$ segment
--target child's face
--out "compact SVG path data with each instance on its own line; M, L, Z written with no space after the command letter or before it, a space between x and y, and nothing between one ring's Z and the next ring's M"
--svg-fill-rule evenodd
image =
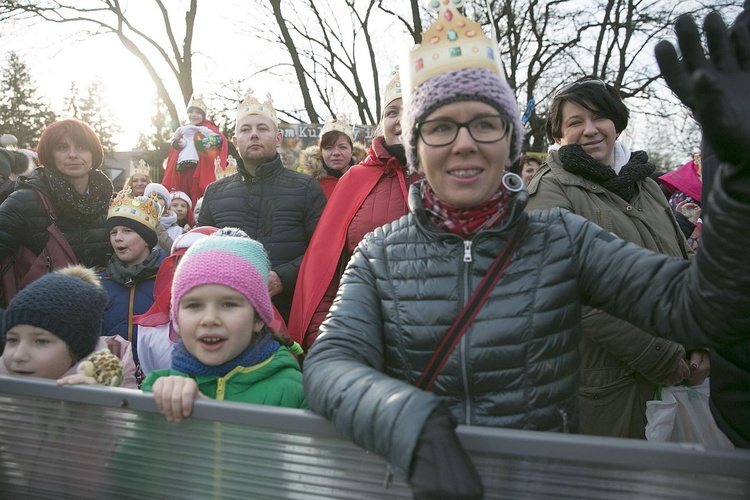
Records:
M126 226L114 226L110 232L110 242L116 256L124 263L129 266L139 264L145 260L151 252L147 243L138 233Z
M67 344L60 338L48 331L29 325L16 325L7 332L5 348L2 357L5 367L10 374L22 376L29 376L53 379L59 378L73 366L76 361Z
M184 200L175 198L171 203L171 209L177 216L178 220L186 219L188 212L188 205Z
M223 285L207 284L193 288L182 296L178 310L178 323L180 335L187 350L205 365L217 366L235 358L249 346L255 333L259 333L263 326L262 320L256 315L253 307L243 295L233 289Z
M188 111L188 119L190 123L194 125L198 125L203 122L203 116L201 112L195 108L190 108Z

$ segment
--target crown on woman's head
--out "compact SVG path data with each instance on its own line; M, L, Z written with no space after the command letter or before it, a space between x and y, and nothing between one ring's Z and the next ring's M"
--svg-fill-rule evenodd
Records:
M207 107L203 99L202 95L198 94L200 95L195 96L191 96L191 98L186 109L196 108L202 111L205 116L207 113Z
M266 94L267 98L266 102L261 102L253 96L253 92L252 89L248 89L245 97L238 107L237 112L237 121L248 115L262 115L267 117L272 120L274 124L278 124L277 115L270 94Z
M465 0L430 0L428 4L429 8L438 12L437 20L422 34L422 43L414 47L408 54L408 61L401 70L402 87L408 92L427 80L440 74L467 68L484 68L504 78L500 57L496 44L483 33L479 24L463 16L457 9L463 6Z
M136 165L135 161L131 161L130 168L130 177L137 175L145 175L150 177L150 166L141 158Z
M124 189L119 192L111 203L108 210L107 219L114 217L121 217L133 220L142 224L156 231L159 222L157 202L157 195L155 191L151 192L148 196L141 196L131 197L132 190L128 189Z
M322 128L320 134L320 139L322 139L325 134L335 131L340 132L344 134L353 140L353 129L349 123L345 120L339 119L333 119L326 122Z
M391 79L386 86L384 92L384 107L394 100L402 97L401 83L400 78L399 71L399 67L400 66L396 65L391 72Z

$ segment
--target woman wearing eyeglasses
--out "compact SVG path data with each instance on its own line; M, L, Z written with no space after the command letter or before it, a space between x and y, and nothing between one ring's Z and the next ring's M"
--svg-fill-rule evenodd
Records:
M530 198L527 210L561 207L592 221L623 239L657 252L681 258L688 258L686 242L658 185L648 176L655 170L644 151L631 152L618 138L628 124L629 112L616 89L599 79L584 78L562 88L553 99L546 126L548 138L552 144L548 158L528 187ZM584 308L581 345L582 367L579 401L582 433L645 439L646 402L653 399L657 384L675 385L685 380L699 385L709 373L707 360L699 368L701 357L708 359L703 349L693 350L691 366L685 361L686 349L679 344L655 337L632 325L593 308Z
M724 224L716 230L707 220L705 250L716 252L697 263L656 254L621 240L579 216L557 208L525 213L527 195L518 176L504 171L520 154L523 135L515 95L502 76L496 60L488 60L496 46L481 35L480 27L457 12L460 2L432 2L439 10L436 23L422 36L426 43L409 52L409 64L402 65L404 92L403 140L409 165L423 172L426 179L411 186L409 200L411 213L368 234L356 249L342 277L337 296L306 359L304 373L305 393L311 409L330 419L340 433L371 452L380 454L413 485L415 498L481 498L481 480L453 431L455 424L573 433L579 428L576 410L580 363L578 352L582 304L599 307L662 336L674 331L697 337L713 327L723 339L740 337L749 318L745 308L738 308L735 294L747 301L750 273L733 273L733 266L746 266L743 247L747 232L738 225ZM725 220L733 200L717 199L721 206L715 220ZM725 246L721 242L736 237L744 243ZM721 287L722 297L701 291ZM723 264L714 270L711 257L720 258Z

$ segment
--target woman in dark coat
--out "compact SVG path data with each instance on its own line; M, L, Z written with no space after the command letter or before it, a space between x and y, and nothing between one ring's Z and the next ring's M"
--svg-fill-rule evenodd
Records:
M15 191L0 206L0 258L12 255L22 244L38 255L44 248L49 236L47 228L52 220L42 201L41 196L46 197L57 218L57 225L72 249L79 263L87 267L103 266L107 264L109 243L105 223L108 206L113 194L113 186L109 178L101 171L104 155L100 140L86 123L73 119L53 123L44 130L38 146L38 154L41 166L34 170L29 177L19 177Z
M338 431L363 447L384 457L413 484L416 498L481 498L481 480L453 431L456 421L463 424L558 432L577 431L576 396L580 363L578 348L582 305L597 307L660 337L678 334L701 345L711 334L714 344L745 340L750 323L746 222L750 216L750 199L737 182L720 182L713 193L712 218L706 221L703 252L695 262L658 254L622 240L586 219L559 208L524 213L527 195L518 176L503 173L519 155L523 136L515 95L503 78L498 62L489 59L497 47L482 36L478 25L459 14L453 1L447 7L439 3L437 22L424 35L425 44L410 52L410 65L403 67L402 82L410 81L402 125L408 162L425 174L426 180L412 186L409 202L412 213L374 231L359 244L341 280L338 294L305 361L305 393L311 409L330 419ZM486 302L464 321L465 333L444 350L445 355L432 372L426 370L451 326L500 255L510 256L496 283L486 288ZM748 167L728 169L746 176Z

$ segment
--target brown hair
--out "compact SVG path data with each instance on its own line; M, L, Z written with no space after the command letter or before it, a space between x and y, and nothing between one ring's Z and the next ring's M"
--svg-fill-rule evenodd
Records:
M103 164L104 154L101 142L93 130L84 122L74 119L67 119L50 124L43 132L40 139L37 150L40 164L48 168L56 169L53 153L55 148L66 137L76 145L92 153L93 158L92 165L94 169L99 168Z
M332 147L335 143L340 137L345 137L348 141L351 147L353 148L353 141L349 136L342 132L333 130L335 131L326 132L320 140L320 144L319 145L321 149L328 147Z
M534 162L541 166L543 162L539 157L535 155L525 154L520 157L516 162L514 162L508 170L513 173L520 175L525 165L530 162Z
M590 77L584 77L565 87L555 96L548 115L545 130L549 142L554 143L556 138L562 137L562 108L565 102L572 102L581 106L590 111L609 119L614 123L618 135L627 127L629 118L629 111L622 100L617 89L599 79Z

